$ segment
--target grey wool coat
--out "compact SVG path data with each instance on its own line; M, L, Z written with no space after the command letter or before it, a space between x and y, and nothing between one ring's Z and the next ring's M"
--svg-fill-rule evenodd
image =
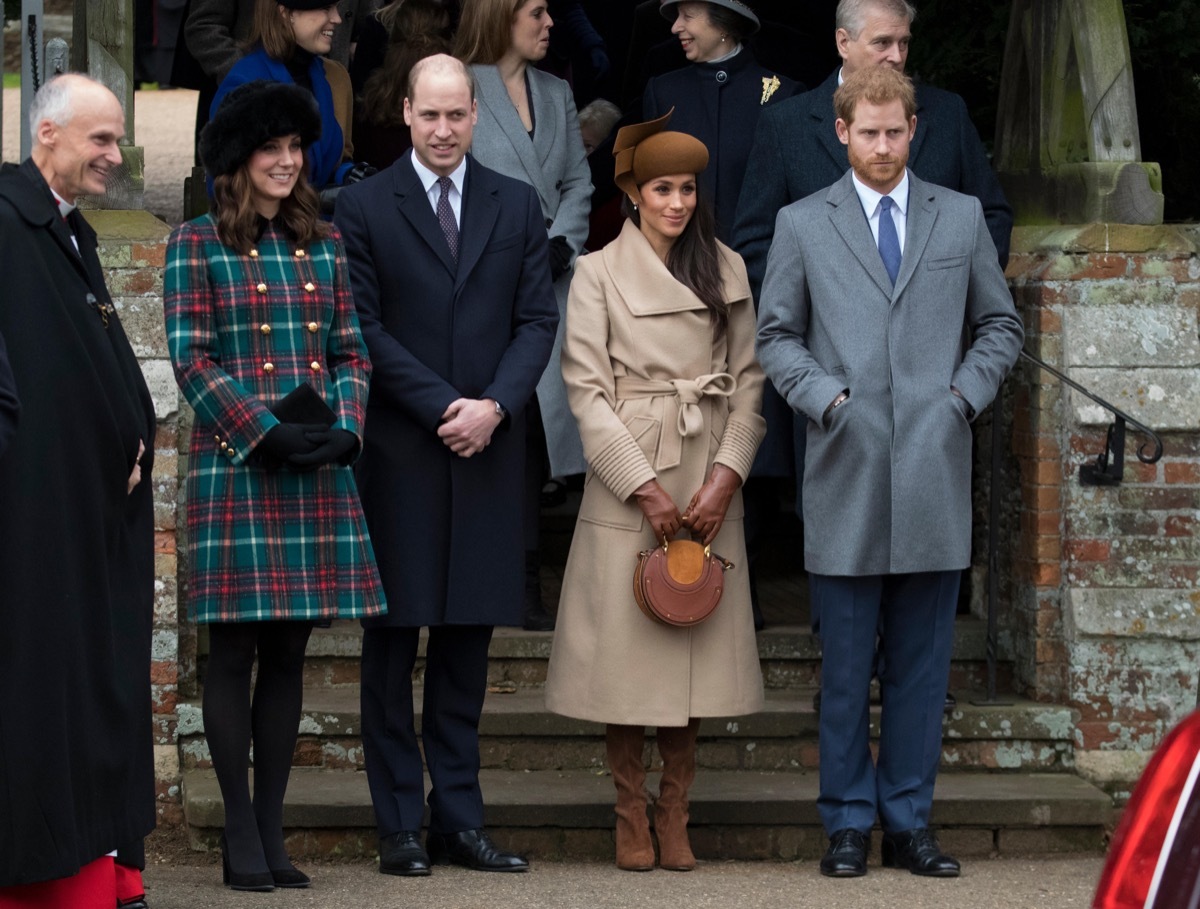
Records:
M575 257L581 253L589 231L592 184L571 90L566 81L532 68L525 70L533 100L534 136L527 134L495 65L472 65L471 69L476 81L478 114L470 154L482 164L498 172L531 185L537 193L549 237L562 236L569 244ZM551 358L536 390L545 430L552 476L585 472L586 463L574 420L569 409L559 366L567 301L573 270L569 268L554 284L560 319Z
M564 578L546 688L546 706L556 713L606 723L681 727L690 717L742 715L756 711L762 703L762 684L750 606L741 492L735 494L712 550L735 562L719 607L707 621L690 629L661 626L643 615L634 601L631 581L638 551L655 546L655 536L631 494L641 484L656 477L682 511L718 461L746 478L766 426L759 412L764 377L753 353L754 314L744 267L739 256L721 245L721 271L730 312L728 331L716 341L704 303L670 275L636 226L627 221L620 236L601 251L581 258L572 287L561 367L590 466Z
M890 284L850 172L829 188L780 210L759 304L758 355L767 375L795 411L809 416L804 479L805 563L811 573L852 576L955 570L969 565L971 544L971 417L989 405L1020 351L1024 334L977 199L919 180L911 173L903 260L894 289ZM850 395L823 426L824 411L843 389ZM971 342L964 351L963 325L970 329Z

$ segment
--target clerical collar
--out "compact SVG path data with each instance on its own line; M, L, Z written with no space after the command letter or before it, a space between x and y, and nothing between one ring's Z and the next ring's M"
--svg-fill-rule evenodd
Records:
M78 205L68 202L52 188L49 188L52 194L62 218L67 218L71 211L76 209Z

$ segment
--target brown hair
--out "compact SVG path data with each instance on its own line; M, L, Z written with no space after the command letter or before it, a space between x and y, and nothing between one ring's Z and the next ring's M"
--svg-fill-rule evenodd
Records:
M834 105L836 116L848 125L852 123L858 103L862 100L874 105L884 105L899 100L904 108L905 118L909 120L916 114L915 89L910 78L886 66L867 66L848 76L834 93Z
M216 176L213 181L213 205L218 236L222 243L245 256L258 241L258 214L253 205L252 184L249 172L250 158L233 173ZM278 222L300 249L330 235L330 226L319 218L319 198L307 179L307 154L299 166L296 184L291 194L281 201Z
M454 55L467 64L496 64L510 48L513 22L518 11L531 0L464 0L454 47Z
M403 4L393 13L389 44L383 64L368 79L363 92L363 114L369 121L382 126L404 126L403 101L407 95L409 75L414 65L423 58L434 54L450 52L450 13L439 0L404 0Z
M669 250L665 264L672 276L696 295L709 311L715 338L720 339L726 331L729 318L729 307L724 295L724 285L720 272L720 261L715 232L715 218L707 201L701 194L697 182L697 205L690 220ZM622 201L622 213L640 228L641 216L629 196L625 194Z
M291 59L296 47L294 32L289 22L279 11L280 4L275 0L257 0L254 11L253 24L247 44L251 48L261 45L268 56L273 59L287 61Z

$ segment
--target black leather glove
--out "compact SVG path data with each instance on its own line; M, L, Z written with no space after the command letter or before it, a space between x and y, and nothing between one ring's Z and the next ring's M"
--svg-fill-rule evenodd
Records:
M265 466L274 469L279 467L293 455L309 453L318 446L307 438L305 433L324 430L324 427L318 424L280 423L268 431L256 447L254 452Z
M288 459L288 465L301 472L314 469L325 464L348 463L358 448L358 439L352 432L342 429L327 429L305 432L305 438L316 446L311 451L292 455Z
M561 236L549 237L549 255L552 278L555 281L569 270L571 264L572 250L567 240Z
M378 168L367 162L356 162L353 166L346 174L342 182L343 186L359 182L378 173Z

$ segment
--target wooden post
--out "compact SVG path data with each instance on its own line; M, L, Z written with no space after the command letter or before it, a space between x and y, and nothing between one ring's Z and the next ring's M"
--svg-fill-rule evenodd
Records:
M1096 222L1158 225L1163 219L1162 179L1159 165L1142 161L1128 37L1121 0L1015 0L1012 9L1001 82L996 134L996 168L1020 224Z
M90 199L95 207L113 209L141 209L143 205L144 183L144 150L135 144L133 63L134 45L133 20L133 0L75 0L74 7L71 66L73 70L86 73L109 87L121 102L125 113L126 137L122 144L123 166L116 171L104 196Z

